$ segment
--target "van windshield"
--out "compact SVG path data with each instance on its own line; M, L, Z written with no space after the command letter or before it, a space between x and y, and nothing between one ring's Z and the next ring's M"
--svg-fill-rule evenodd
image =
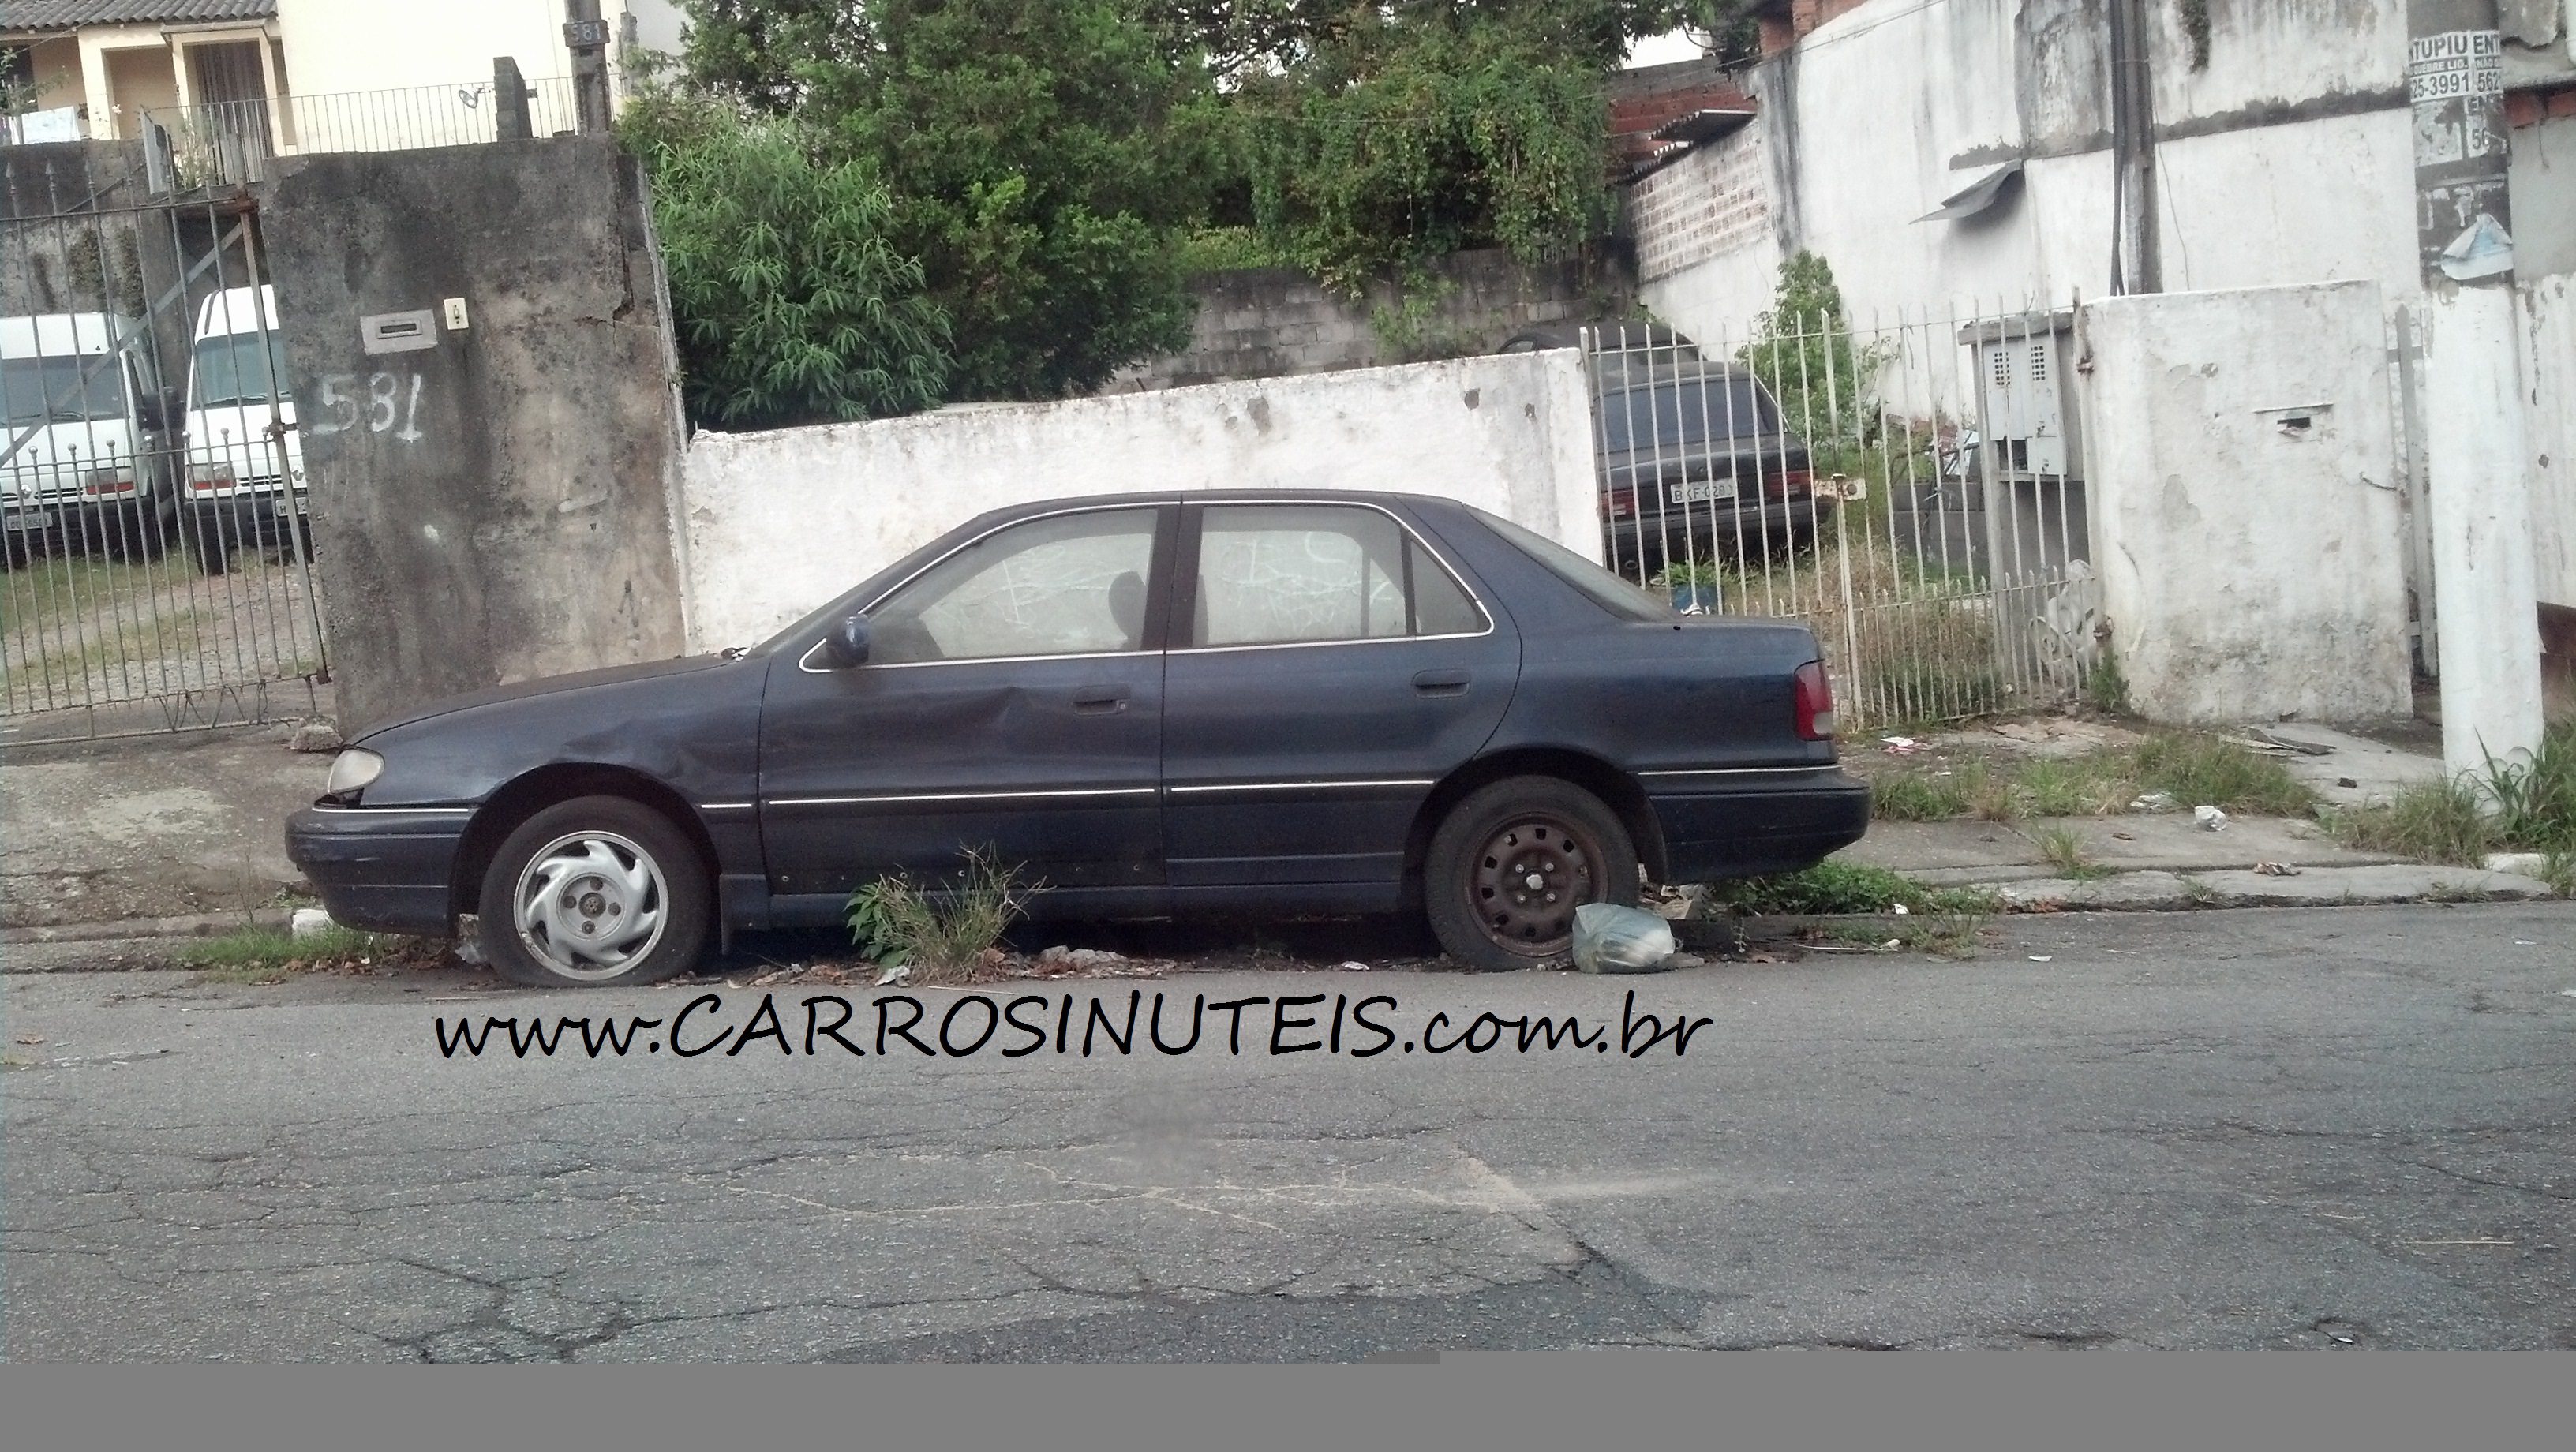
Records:
M265 405L273 398L284 403L290 398L282 380L273 379L269 353L260 335L236 334L203 339L195 346L191 376L191 408L248 404Z
M118 420L126 415L123 370L113 354L0 360L0 407L9 425Z

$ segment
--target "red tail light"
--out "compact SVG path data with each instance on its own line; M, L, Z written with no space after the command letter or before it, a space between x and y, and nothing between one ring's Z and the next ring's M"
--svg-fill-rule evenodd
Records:
M1836 726L1833 696L1829 679L1822 661L1811 661L1799 667L1794 674L1794 709L1797 734L1805 740L1830 740L1834 734Z
M1636 516L1636 497L1634 489L1611 489L1607 495L1607 505L1610 518L1623 519Z
M1809 469L1792 469L1770 476L1764 480L1764 492L1775 497L1784 497L1793 493L1805 493L1812 488L1812 475Z

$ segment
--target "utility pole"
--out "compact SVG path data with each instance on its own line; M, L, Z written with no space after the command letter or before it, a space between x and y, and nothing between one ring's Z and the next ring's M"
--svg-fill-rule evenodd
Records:
M565 42L571 58L578 131L583 134L606 132L611 126L611 103L606 56L610 38L609 27L601 17L598 0L566 0Z
M2425 295L2425 430L2445 766L2455 774L2531 756L2544 731L2525 387L2515 341L2514 263L2508 188L2501 40L2496 0L2408 0L2408 82L2413 121L2418 254Z
M2154 169L2155 149L2152 76L2146 46L2147 29L2141 0L2110 0L2109 68L2116 227L2111 289L2116 296L2162 291Z

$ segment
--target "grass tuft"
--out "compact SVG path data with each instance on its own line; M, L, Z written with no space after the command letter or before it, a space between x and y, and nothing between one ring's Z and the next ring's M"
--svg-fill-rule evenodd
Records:
M1000 866L990 849L967 849L964 870L954 882L926 887L900 875L881 879L851 895L848 916L855 944L883 961L909 965L911 983L930 984L962 981L978 966L1041 888L1021 885L1017 868Z
M2089 881L2110 875L2110 871L2091 860L2081 833L2069 827L2053 826L2040 831L2031 838L2045 862L2063 877L2078 881Z
M397 940L387 936L359 931L334 924L313 936L298 939L285 929L255 927L189 943L176 954L182 964L201 969L207 981L248 984L280 983L298 970L353 958L370 957L391 952Z
M2558 882L2576 872L2576 820L2576 722L2548 731L2537 754L2529 762L2488 761L2482 769L2447 780L2408 787L2384 804L2332 813L2326 820L2337 838L2348 846L2449 865L2480 866L2491 851L2528 851L2550 854L2554 866L2543 877L2562 897L2572 894Z
M1821 915L1890 912L1901 905L1912 913L1982 914L1996 910L1996 898L1982 888L1932 888L1898 873L1873 866L1830 859L1798 873L1731 881L1711 886L1708 900L1711 905L1749 914L1784 915Z

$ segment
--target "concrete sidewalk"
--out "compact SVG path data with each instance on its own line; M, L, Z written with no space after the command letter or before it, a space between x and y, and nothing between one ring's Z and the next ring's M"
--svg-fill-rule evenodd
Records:
M0 941L136 938L225 930L246 920L275 921L310 892L283 852L282 823L319 791L329 757L286 750L290 724L5 748L0 754ZM2544 895L2540 883L2512 875L2409 865L2339 847L2316 822L2239 817L2214 834L2194 826L2186 802L2181 813L2020 822L1881 823L1843 857L1903 872L1929 885L1989 885L2008 903L2026 906L2153 908L2241 903L2368 902ZM2312 726L2266 728L2329 746L2325 754L2284 759L2322 792L2355 802L2440 773L2440 763L2417 752ZM1979 732L2044 752L2094 742L2104 728L2081 723L2007 722ZM2075 882L2050 867L2037 839L2052 826L2076 833L2086 857L2109 875ZM2258 875L2257 863L2282 864L2296 875ZM1846 750L1865 757L1878 743L1856 740Z
M285 857L282 833L286 817L319 794L330 757L286 750L291 725L273 725L10 747L0 759L0 930L17 939L75 935L95 925L118 924L133 934L188 931L205 915L232 917L309 896L300 873Z
M1930 886L1987 886L2008 909L2131 909L2545 898L2549 890L2530 876L2432 865L2344 848L2315 820L2231 815L2218 831L2202 827L2185 801L2169 813L2029 819L2008 824L1977 820L1875 823L1864 841L1839 854L1840 859L1894 870ZM2280 762L2332 809L2383 803L2408 786L2442 780L2442 762L2418 749L2430 731L2419 723L2388 723L2372 738L2307 723L2282 723L2225 735L2288 746ZM1935 745L2060 757L2112 743L2126 728L2042 721L2003 723L1945 735ZM2038 844L2060 829L2075 838L2091 871L2081 879L2064 876ZM1855 742L1846 751L1866 754L1874 743Z

